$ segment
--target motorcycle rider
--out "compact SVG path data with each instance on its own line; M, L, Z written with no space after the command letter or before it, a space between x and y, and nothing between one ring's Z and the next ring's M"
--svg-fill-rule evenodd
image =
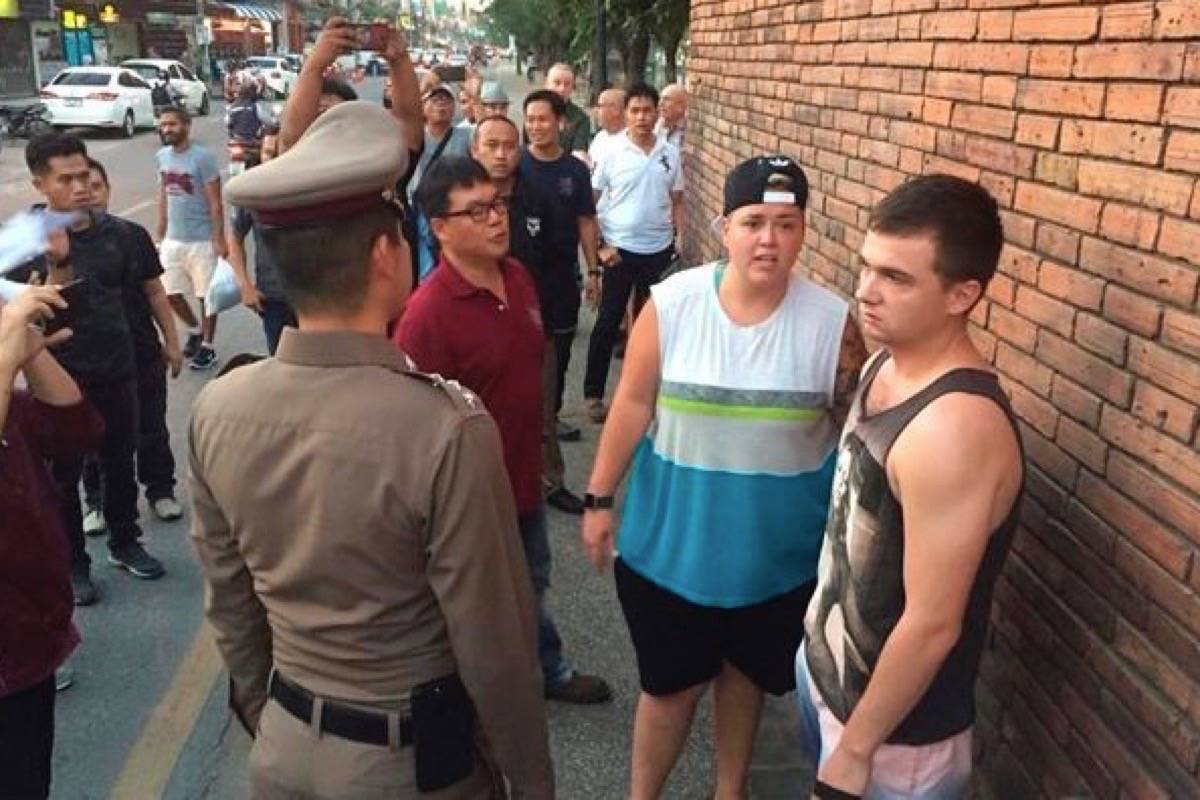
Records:
M239 143L246 146L253 151L252 158L248 160L247 167L257 163L257 152L260 146L264 127L257 110L258 92L254 83L245 83L239 88L237 100L229 108L226 115L227 132L230 143Z

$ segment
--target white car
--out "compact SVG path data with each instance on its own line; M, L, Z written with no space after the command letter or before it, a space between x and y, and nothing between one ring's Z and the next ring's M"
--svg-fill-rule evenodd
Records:
M280 98L289 96L293 85L299 76L295 64L294 57L274 56L254 56L246 59L246 69L262 78L268 93Z
M150 85L133 71L119 67L81 67L69 68L57 74L41 91L40 98L48 109L51 124L60 127L82 126L119 129L126 138L132 137L138 127L152 128L156 126Z
M183 64L175 60L146 58L126 60L120 66L134 71L152 85L163 80L167 81L172 92L182 95L184 107L192 114L203 116L209 114L210 104L209 90L204 82L200 80Z

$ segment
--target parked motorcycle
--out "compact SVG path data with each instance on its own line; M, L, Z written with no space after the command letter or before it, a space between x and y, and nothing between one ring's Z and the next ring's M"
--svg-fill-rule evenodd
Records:
M11 137L16 137L28 139L53 131L53 127L50 121L48 108L42 103L34 103L26 106L0 106L0 138Z

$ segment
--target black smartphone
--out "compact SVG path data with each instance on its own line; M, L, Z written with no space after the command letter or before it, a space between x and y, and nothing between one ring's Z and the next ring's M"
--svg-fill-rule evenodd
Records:
M414 755L417 787L422 792L436 791L450 786L468 777L474 769L474 708L461 680L456 674L414 687L411 694L411 710L414 738Z
M71 327L74 320L79 318L86 301L86 279L81 276L57 287L62 297L67 304L67 308L55 308L53 317L45 320L42 328L44 336L49 336L64 328Z

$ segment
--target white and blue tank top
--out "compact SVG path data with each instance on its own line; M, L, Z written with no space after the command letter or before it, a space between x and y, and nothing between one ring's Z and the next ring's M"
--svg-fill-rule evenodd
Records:
M827 515L838 433L830 416L842 334L849 314L847 301L795 274L780 306L762 323L746 326L731 322L717 299L725 263L717 262L678 273L652 288L658 323L661 375L655 418L637 450L618 541L620 555L629 568L691 602L705 606L734 608L757 604L793 590L814 579Z

